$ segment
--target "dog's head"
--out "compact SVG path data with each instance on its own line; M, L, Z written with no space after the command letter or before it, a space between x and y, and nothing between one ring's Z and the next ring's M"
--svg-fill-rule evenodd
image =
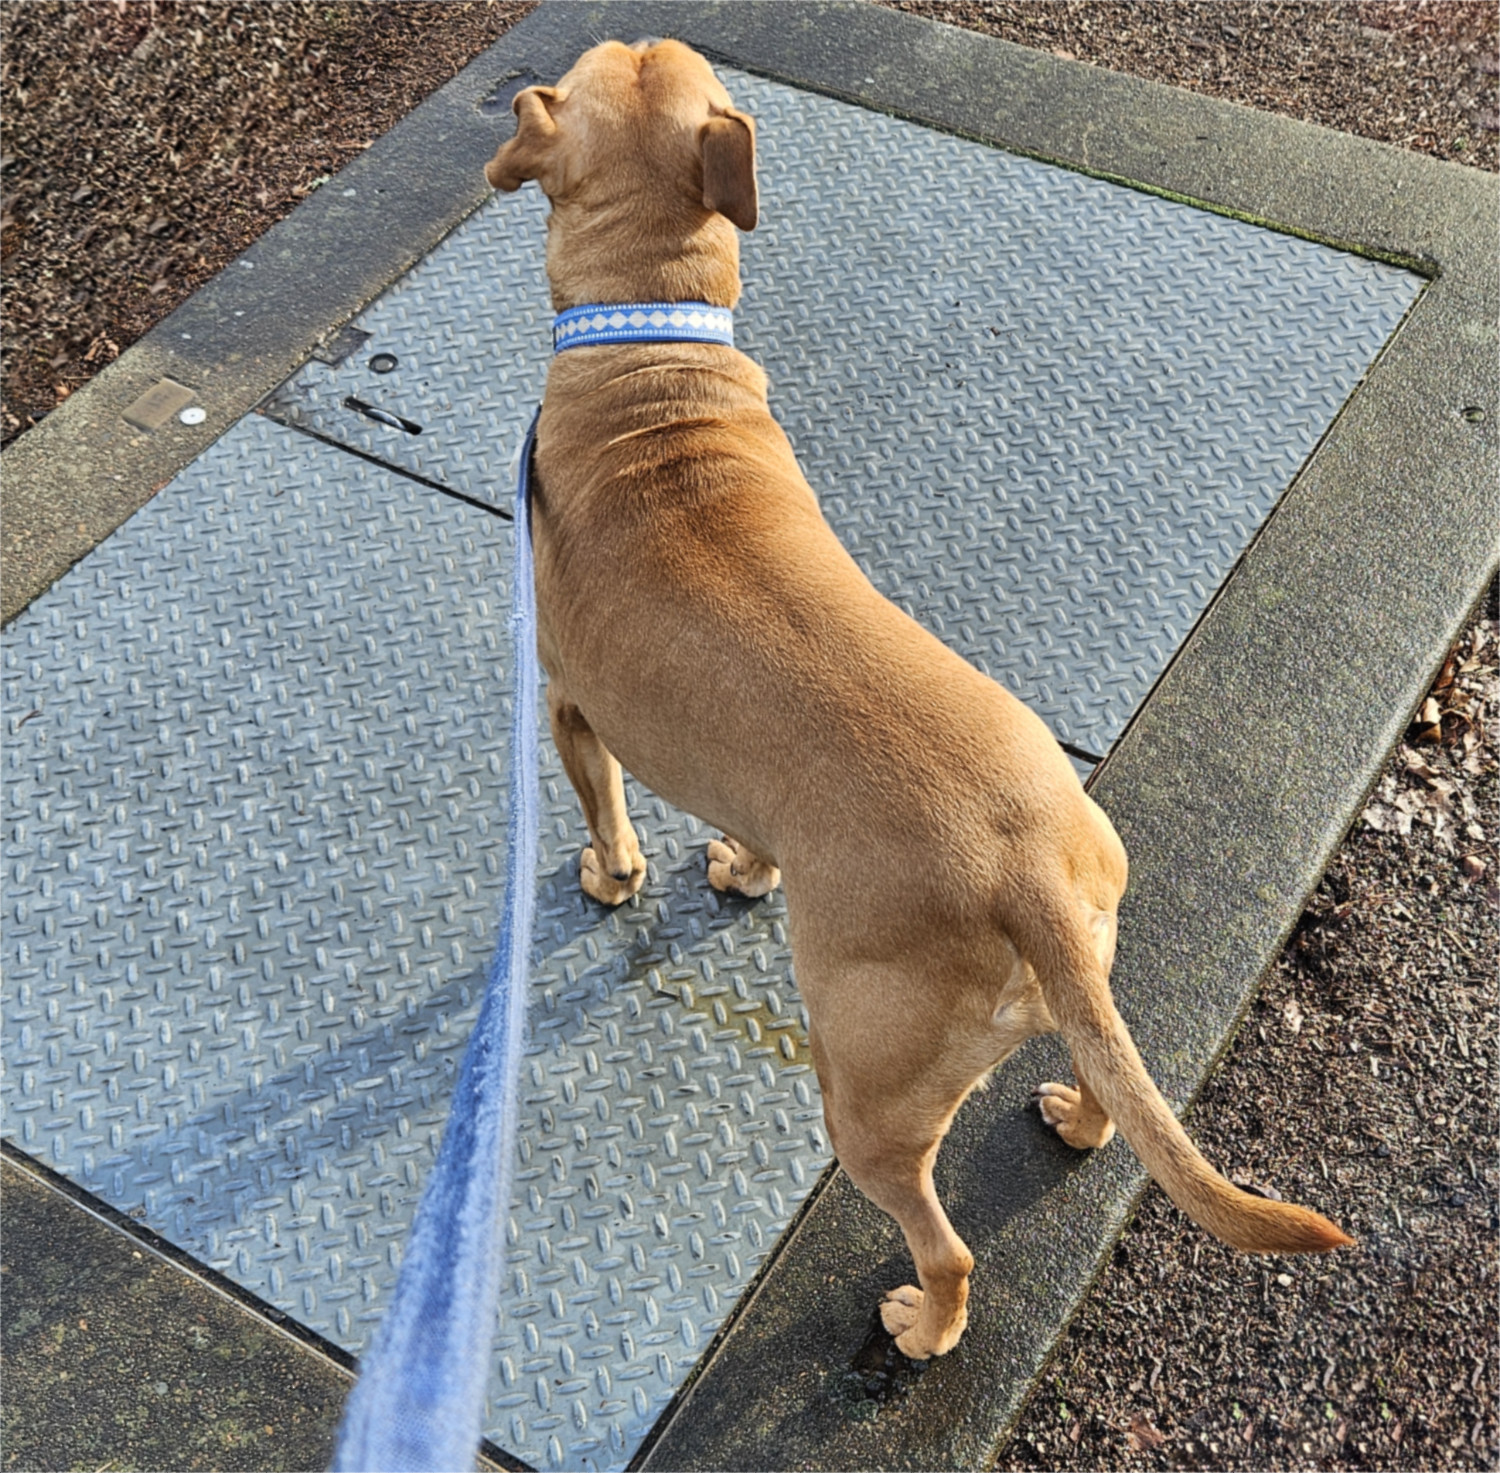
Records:
M606 43L586 52L555 87L527 87L513 101L518 129L486 167L486 179L495 188L510 192L535 179L552 202L547 260L555 300L561 307L587 301L693 298L732 305L738 294L738 246L733 227L754 229L758 214L753 120L737 110L705 59L678 41Z

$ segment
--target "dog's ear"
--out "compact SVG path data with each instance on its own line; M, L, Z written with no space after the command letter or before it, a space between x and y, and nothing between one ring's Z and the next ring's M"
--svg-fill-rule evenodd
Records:
M703 203L706 208L723 214L743 231L754 230L758 217L758 199L755 172L755 129L753 119L731 107L718 112L704 124L699 134L703 173Z
M512 103L518 126L513 137L500 147L485 168L485 176L491 187L513 193L523 182L541 177L558 129L551 110L565 99L566 93L558 88L537 86L526 88L517 94Z

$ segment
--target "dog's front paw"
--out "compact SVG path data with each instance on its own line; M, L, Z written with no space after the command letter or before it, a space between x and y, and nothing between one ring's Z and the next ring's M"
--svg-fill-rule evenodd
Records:
M910 1360L926 1360L946 1353L956 1345L967 1325L966 1308L960 1308L952 1322L940 1329L935 1336L923 1330L920 1319L925 1297L922 1289L908 1285L890 1291L880 1305L881 1321L887 1332L894 1336L897 1349Z
M710 841L707 848L709 882L715 889L752 898L764 896L777 887L780 881L780 872L778 868L760 859L736 841L727 839Z
M1043 1118L1067 1144L1079 1149L1100 1148L1114 1138L1115 1124L1102 1110L1087 1107L1078 1089L1054 1081L1040 1084L1034 1092Z
M580 884L585 893L602 904L615 907L638 892L644 882L646 871L646 860L637 847L631 851L628 872L623 864L619 867L625 878L604 869L593 846L583 849L580 859Z

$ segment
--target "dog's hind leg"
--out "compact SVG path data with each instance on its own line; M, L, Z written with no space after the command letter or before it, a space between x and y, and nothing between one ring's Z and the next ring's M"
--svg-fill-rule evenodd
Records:
M935 1191L932 1172L938 1149L959 1106L978 1083L1026 1039L1054 1028L1031 970L1003 937L980 985L945 975L940 962L929 977L857 974L827 977L808 959L798 959L799 976L813 1019L810 1041L830 1137L842 1167L866 1197L898 1220L915 1263L920 1287L906 1285L890 1292L881 1306L881 1318L902 1353L914 1360L944 1354L957 1343L967 1324L968 1281L974 1257L951 1225ZM913 996L926 997L928 1006L911 1007Z
M1068 1144L1078 1149L1095 1149L1108 1144L1115 1134L1115 1125L1080 1071L1075 1056L1073 1065L1076 1088L1055 1082L1042 1083L1034 1092L1043 1120ZM1088 926L1101 967L1107 976L1113 964L1117 937L1117 920L1113 908L1096 911L1089 919Z
M932 1037L919 1037L910 1014L879 1017L885 1010L868 1002L882 994L874 987L863 989L860 1009L835 1008L837 1019L813 1014L812 1051L822 1088L825 1119L841 1166L864 1195L897 1220L912 1255L920 1285L895 1289L881 1306L882 1321L904 1355L916 1360L944 1354L957 1343L967 1324L968 1278L973 1266L973 1255L952 1227L937 1196L932 1175L936 1155L958 1105L994 1061L995 1053L981 1045L966 1059L945 1052L940 1024Z
M882 1321L904 1355L919 1360L946 1353L957 1343L967 1324L968 1280L974 1257L952 1227L937 1196L931 1173L947 1120L937 1129L923 1128L920 1112L914 1118L902 1101L902 1108L860 1117L857 1125L846 1117L840 1130L830 1125L841 1165L865 1196L897 1220L915 1262L920 1288L907 1285L892 1291L881 1305Z
M559 681L549 681L548 700L552 733L566 772L583 808L592 843L580 856L580 882L586 894L606 905L617 905L638 891L645 879L646 863L626 808L621 765L601 742Z

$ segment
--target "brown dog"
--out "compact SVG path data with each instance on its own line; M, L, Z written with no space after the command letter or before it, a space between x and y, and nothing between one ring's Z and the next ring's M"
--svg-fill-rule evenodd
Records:
M551 729L591 831L580 874L588 895L613 906L639 890L646 868L623 798L621 763L658 793L735 837L709 844L708 880L719 889L757 897L784 882L791 940L830 1137L844 1170L904 1231L922 1288L896 1288L881 1310L903 1353L918 1359L949 1351L964 1330L971 1257L933 1191L932 1162L957 1107L978 1082L1030 1035L1060 1029L1071 1051L1078 1086L1041 1085L1042 1115L1074 1147L1102 1146L1118 1124L1143 1162L1185 1213L1231 1245L1254 1252L1324 1251L1352 1241L1317 1213L1237 1191L1204 1161L1149 1078L1107 988L1127 856L1043 722L880 596L836 540L768 407L765 374L732 347L673 343L574 347L553 359L536 441L534 526L540 655L549 674ZM732 308L740 293L736 228L755 226L754 129L697 53L669 42L596 46L558 83L516 96L517 131L485 170L502 191L536 179L552 202L546 259L554 305L699 300Z

